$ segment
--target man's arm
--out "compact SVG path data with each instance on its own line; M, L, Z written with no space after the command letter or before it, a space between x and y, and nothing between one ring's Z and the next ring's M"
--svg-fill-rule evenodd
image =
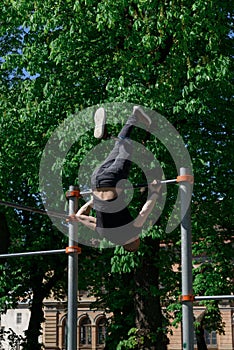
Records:
M91 216L83 215L71 214L67 220L67 222L73 221L82 223L85 226L93 230L97 229L96 228L96 218Z
M136 227L142 227L155 206L156 201L160 198L161 192L160 194L161 188L160 183L158 186L156 180L149 186L149 187L150 192L151 190L151 195L142 208L139 214L135 220L133 225Z
M76 221L81 223L85 226L93 230L97 229L96 228L96 218L88 215L91 209L93 206L93 197L81 207L76 214L74 214L70 215L68 220L66 221Z
M76 213L76 220L81 223L85 226L95 231L96 227L96 218L91 216L83 215L77 215Z
M76 216L83 215L89 215L90 211L93 206L93 197L91 197L90 201L86 202L78 211L76 214Z

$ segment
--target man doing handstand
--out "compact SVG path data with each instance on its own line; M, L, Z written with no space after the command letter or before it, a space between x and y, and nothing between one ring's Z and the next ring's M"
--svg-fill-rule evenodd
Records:
M71 219L79 222L91 229L97 231L100 236L109 240L113 243L121 245L128 251L134 252L138 249L140 244L139 235L146 220L154 207L155 204L160 195L161 186L155 180L148 186L150 195L136 218L134 219L124 201L124 191L120 181L128 178L131 165L131 159L133 148L132 141L130 138L132 131L139 122L145 125L148 131L151 125L151 118L138 106L134 106L132 115L128 119L118 136L113 149L105 160L93 173L91 179L92 193L93 195L90 201L86 203L80 208L76 214L71 215ZM99 139L106 138L106 114L104 108L100 107L96 112L94 116L95 125L94 136ZM89 215L91 207L96 211L96 218Z

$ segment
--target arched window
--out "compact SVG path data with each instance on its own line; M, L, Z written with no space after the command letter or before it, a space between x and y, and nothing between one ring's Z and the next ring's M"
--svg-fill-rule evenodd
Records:
M90 317L85 317L81 319L80 324L80 344L85 345L90 345L92 342L91 322L89 318Z
M97 344L100 345L105 343L106 333L106 322L107 324L106 318L102 317L102 319L101 317L97 323Z

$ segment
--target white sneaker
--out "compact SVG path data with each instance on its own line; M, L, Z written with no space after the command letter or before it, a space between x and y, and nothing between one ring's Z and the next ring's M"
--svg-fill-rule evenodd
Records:
M104 138L103 137L105 133L106 121L106 113L104 108L102 107L101 107L97 109L94 116L95 127L94 132L94 137L98 139Z
M140 106L134 106L133 109L133 114L137 117L138 121L139 121L146 125L149 130L149 128L152 122L150 117L146 114Z

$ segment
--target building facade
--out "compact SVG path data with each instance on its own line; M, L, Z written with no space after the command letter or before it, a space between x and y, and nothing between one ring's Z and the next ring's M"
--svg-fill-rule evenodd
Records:
M97 310L93 311L90 306L95 300L84 294L80 297L77 315L77 339L78 349L85 350L95 350L104 349L106 326L105 324L106 320L110 315L105 313L101 310ZM57 303L53 300L47 300L45 303L45 321L43 329L43 342L45 350L66 350L66 303ZM234 308L227 303L223 303L220 307L222 318L225 324L225 335L220 335L215 332L205 332L205 340L209 350L234 350ZM181 327L179 324L178 328L172 329L173 333L172 335L168 335L170 342L168 346L168 350L180 350L183 348L182 343L182 334ZM204 311L204 307L194 306L194 314L196 318L198 316ZM197 349L195 336L194 338L194 350Z
M24 335L24 331L28 329L29 322L30 318L30 314L29 305L26 303L19 303L17 309L8 309L6 313L1 315L0 322L1 335L0 348L2 350L10 350L14 349L16 350L20 350L20 344ZM14 344L15 345L11 345L11 343Z
M77 350L100 350L104 348L106 333L106 321L110 314L106 314L103 310L92 310L91 305L96 299L87 296L84 292L79 298L77 314ZM53 299L48 299L44 301L44 313L45 321L43 324L42 335L40 341L43 344L42 349L47 350L66 350L67 330L67 306L66 302L59 302ZM219 335L214 331L209 333L205 331L205 338L207 346L209 350L234 350L234 307L227 303L221 303L220 309L225 326L225 335ZM14 310L8 310L6 314L1 315L0 327L2 331L8 331L10 334L15 333L15 338L19 343L15 340L14 350L20 350L20 344L20 340L28 326L30 317L30 312L28 304L19 304L18 308ZM172 329L173 335L168 335L170 342L168 346L168 350L180 350L183 348L181 339L182 337L181 325L176 328ZM0 345L0 349L5 350L12 350L8 340L1 340ZM195 317L199 316L205 309L199 306L194 306L194 313ZM194 349L197 350L196 339L194 342Z
M100 350L104 348L106 333L106 324L107 318L111 315L103 313L103 310L93 310L89 307L96 299L89 297L84 293L79 299L77 314L77 339L78 349L86 350ZM67 330L67 306L65 302L57 302L52 299L50 300L45 300L44 305L44 311L45 321L43 325L43 334L42 339L43 345L43 349L48 350L66 350Z
M205 331L204 335L208 350L234 350L234 308L227 303L224 303L219 306L221 311L222 319L225 324L225 335L218 335L215 331L209 332ZM178 328L172 330L174 334L169 336L170 343L168 346L168 350L179 350L183 349L182 342L182 332L181 325L178 325ZM193 306L193 310L195 318L204 312L204 307L198 306ZM195 336L194 337L194 350L197 350L197 346Z

